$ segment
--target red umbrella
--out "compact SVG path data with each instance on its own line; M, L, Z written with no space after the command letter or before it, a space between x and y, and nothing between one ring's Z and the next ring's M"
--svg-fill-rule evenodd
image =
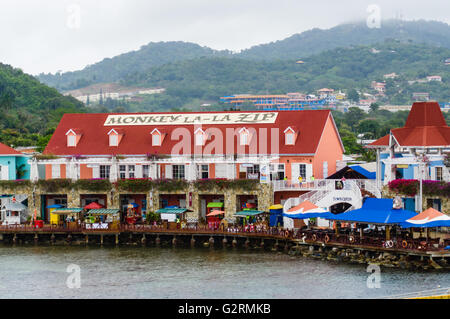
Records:
M91 203L85 206L84 208L87 209L99 209L103 208L103 205L100 204L96 202L91 202Z

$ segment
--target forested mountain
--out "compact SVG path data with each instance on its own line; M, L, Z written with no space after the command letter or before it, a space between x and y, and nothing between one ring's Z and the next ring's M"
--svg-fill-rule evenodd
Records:
M346 47L373 44L381 42L388 39L397 40L404 42L411 42L428 44L434 46L450 48L450 26L445 23L434 21L426 21L422 20L416 21L386 20L381 22L381 28L369 28L365 22L342 24L327 30L314 29L297 34L283 40L256 46L241 52L240 56L244 58L272 60L275 59L300 59L324 51L340 47Z
M161 86L166 88L166 94L151 97L141 107L156 110L187 106L194 99L206 102L217 102L219 97L224 95L249 93L253 94L299 92L314 93L318 88L327 87L339 90L357 89L363 92L371 93L370 82L384 80L383 75L394 72L399 76L394 80L386 80L386 102L401 104L410 103L413 92L430 92L432 98L446 102L450 100L450 67L443 62L450 56L450 49L433 47L421 44L407 44L395 41L389 41L382 44L349 48L339 48L321 53L304 59L305 64L296 64L295 60L273 61L255 61L236 58L204 58L175 62L152 68L146 72L130 74L121 81L123 85ZM442 75L442 82L408 84L408 80L422 79L429 75Z
M192 43L180 42L160 42L156 43L150 43L142 47L138 50L122 54L112 58L106 58L100 62L86 67L82 70L60 74L40 74L39 79L46 84L61 90L75 89L87 86L94 83L115 82L128 75L168 63L182 60L186 60L203 57L222 56L230 55L229 51L218 51Z
M169 63L207 57L219 57L238 58L248 60L293 60L304 59L312 55L337 48L348 48L352 46L373 44L383 42L387 39L392 39L404 42L424 43L434 46L450 48L450 26L444 23L432 21L411 21L390 20L382 22L381 28L368 28L365 22L343 24L327 30L315 29L301 33L280 41L256 46L233 55L230 51L218 51L192 43L178 42L166 42L150 43L139 50L123 54L113 58L109 58L78 71L54 75L50 74L40 74L39 79L43 82L60 90L68 90L83 87L94 83L115 82L145 71L151 68Z
M33 77L24 73L20 70L0 63L0 141L8 145L21 146L39 144L39 141L43 136L48 135L57 124L64 113L75 112L82 112L86 109L82 103L71 97L62 96L56 89L46 86Z

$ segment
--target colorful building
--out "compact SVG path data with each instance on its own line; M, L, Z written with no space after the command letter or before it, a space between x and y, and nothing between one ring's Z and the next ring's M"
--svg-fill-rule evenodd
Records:
M29 156L23 154L4 144L0 143L0 180L5 180L30 179L30 167L28 161Z
M342 160L344 149L330 110L309 110L305 111L281 111L277 112L259 111L237 112L102 114L65 114L55 131L44 152L48 158L32 161L32 172L36 172L36 165L46 165L45 179L108 179L114 182L121 179L179 179L191 182L201 179L256 179L272 188L268 205L276 203L297 193L307 192L303 188L281 187L287 183L299 185L299 180L310 181L323 179L336 172L336 163ZM194 194L184 193L151 195L152 207L181 206L192 207L194 212L204 217L209 202L225 202L225 211L231 215L245 203L260 204L257 193L247 193L228 195L214 192L201 194L194 190ZM124 194L120 200L120 208L134 202L145 208L150 200L150 194ZM92 194L79 194L83 198L92 201L96 198L110 204L110 199ZM53 204L56 196L46 196L41 203ZM232 207L227 204L227 196L235 196L230 200ZM30 179L37 180L37 175L33 174Z
M450 151L450 128L446 123L445 119L437 102L415 102L412 107L404 127L401 128L391 129L389 134L366 146L377 151L377 176L378 184L387 184L391 181L397 179L414 179L433 180L450 182L450 176L448 168L444 165L444 158Z

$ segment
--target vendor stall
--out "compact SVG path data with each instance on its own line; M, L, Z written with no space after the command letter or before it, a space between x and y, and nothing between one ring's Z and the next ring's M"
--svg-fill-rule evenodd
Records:
M127 209L126 220L127 224L133 225L139 223L142 219L142 217L137 208L139 207L139 205L135 203L130 203L129 205L128 203Z
M263 228L263 226L267 227L268 225L268 218L269 214L267 212L254 210L245 210L236 213L235 216L238 220L238 225L244 226L245 230L253 231L257 228L255 227L262 228Z
M51 212L50 218L52 226L53 225L66 226L69 228L76 228L78 224L78 220L80 219L80 214L83 210L83 208L54 208Z
M92 209L88 211L85 215L85 225L86 229L93 230L119 230L120 224L120 213L119 209L106 209L103 208L99 209Z
M226 212L221 210L215 209L217 210L212 210L210 213L206 215L207 219L208 228L213 230L217 230L219 227L221 222L224 217L225 213Z
M270 227L274 227L283 226L283 215L282 217L283 211L283 206L279 204L275 205L273 205L269 207L270 216L269 225Z
M6 225L17 225L22 223L26 221L26 215L27 207L24 205L18 202L11 200L7 201L2 206L1 212L3 223L1 224Z
M172 208L165 207L167 208L163 208L156 211L157 214L160 214L162 222L167 224L168 229L177 229L181 227L181 221L186 219L185 218L185 213L189 211L191 211L185 208L174 207Z

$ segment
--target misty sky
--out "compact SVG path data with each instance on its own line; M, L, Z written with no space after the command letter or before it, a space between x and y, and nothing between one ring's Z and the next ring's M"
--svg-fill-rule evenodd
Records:
M259 44L283 39L291 35L314 28L329 28L344 22L367 19L368 15L367 9L369 4L377 4L381 10L381 19L400 17L406 20L420 19L437 20L450 23L450 0L316 0L312 1L294 0L0 0L0 25L2 44L0 51L0 62L22 68L27 73L36 74L43 72L70 71L80 69L103 59L137 49L148 42L181 40L196 43L216 49L240 50Z

